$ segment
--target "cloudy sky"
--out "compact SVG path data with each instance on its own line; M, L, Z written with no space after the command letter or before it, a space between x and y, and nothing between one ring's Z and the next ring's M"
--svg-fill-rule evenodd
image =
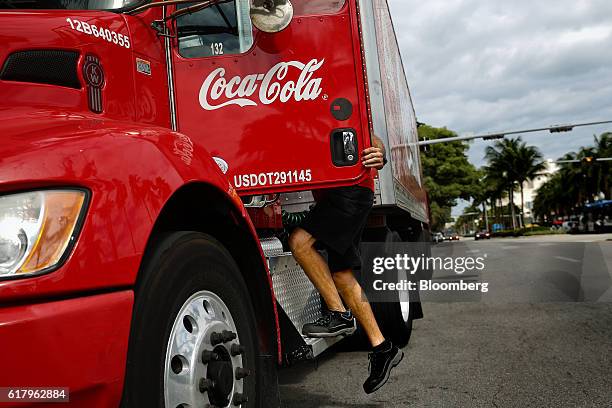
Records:
M427 0L388 0L390 5L406 71L419 121L438 127L444 126L461 134L515 130L557 124L612 120L612 0ZM539 147L546 158L558 158L567 152L592 143L593 135L612 130L611 125L579 128L570 133L555 134L541 133L522 136L526 141ZM482 166L485 142L477 141L470 148L470 160L478 166Z

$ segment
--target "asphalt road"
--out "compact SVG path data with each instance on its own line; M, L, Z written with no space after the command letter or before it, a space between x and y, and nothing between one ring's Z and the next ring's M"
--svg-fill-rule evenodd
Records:
M372 396L364 395L361 385L367 374L367 352L327 351L316 363L308 362L281 372L281 395L284 408L331 407L371 408L394 407L612 407L612 242L609 236L556 236L482 241L465 240L434 246L433 256L486 256L486 269L480 273L465 273L460 276L443 271L434 272L434 282L464 281L489 282L488 293L451 294L423 293L425 318L415 322L412 338L405 350L406 358L394 371L388 384Z

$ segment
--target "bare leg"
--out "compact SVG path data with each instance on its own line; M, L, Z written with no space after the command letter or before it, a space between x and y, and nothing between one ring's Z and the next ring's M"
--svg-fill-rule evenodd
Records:
M306 231L300 228L296 228L291 235L289 241L289 245L294 256L297 261L304 270L310 280L320 293L330 310L334 311L345 312L346 310L339 295L333 280L328 266L325 260L314 247L316 240Z
M353 273L350 269L334 272L332 276L335 284L345 303L350 308L357 319L364 329L372 346L375 347L383 343L385 339L376 321L369 302L365 298L365 294L362 295L362 290Z

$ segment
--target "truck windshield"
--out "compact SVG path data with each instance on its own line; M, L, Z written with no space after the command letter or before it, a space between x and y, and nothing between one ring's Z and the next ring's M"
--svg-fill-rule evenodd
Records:
M59 9L82 10L118 10L128 8L144 2L143 0L0 0L0 9Z

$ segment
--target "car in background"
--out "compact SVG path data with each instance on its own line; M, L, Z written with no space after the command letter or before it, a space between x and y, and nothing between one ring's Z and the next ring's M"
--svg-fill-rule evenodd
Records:
M478 232L475 235L475 240L488 239L492 238L490 232L486 230L483 230Z
M562 228L563 224L563 221L559 219L557 219L552 221L552 225L551 228L559 229Z
M568 221L564 221L561 228L567 232L574 232L578 231L579 223L579 222L574 220L570 220Z
M445 239L444 234L440 233L442 232L437 232L433 235L432 239L434 243L439 243L444 241Z
M460 239L459 235L456 233L454 233L452 234L448 237L449 242L450 241L459 241Z

